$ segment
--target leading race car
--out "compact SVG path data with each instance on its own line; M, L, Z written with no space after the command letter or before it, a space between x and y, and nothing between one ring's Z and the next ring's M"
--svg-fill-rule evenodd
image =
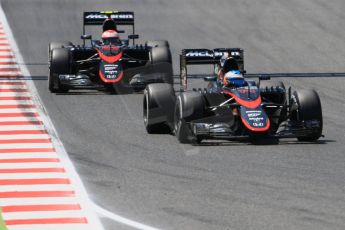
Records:
M153 41L148 41L140 45L135 44L135 41L139 36L135 34L134 27L134 12L103 11L101 12L84 12L83 29L83 35L80 37L84 40L83 45L74 45L70 42L53 42L49 44L48 54L49 56L49 74L48 79L50 91L56 93L64 93L71 89L104 89L110 91L119 91L125 88L132 88L135 90L143 90L147 84L154 82L163 82L169 84L173 84L173 78L171 54L168 42L163 40ZM85 26L90 25L102 25L102 40L92 40L92 35L85 35ZM120 39L119 34L125 32L118 29L119 26L132 26L132 34L128 34L128 39ZM86 45L86 40L90 40L91 45ZM129 44L131 39L132 45Z
M171 85L165 84L156 84L148 85L144 91L143 110L144 123L148 133L156 133L168 128L177 138L182 143L198 143L206 139L220 139L229 140L239 138L249 138L253 140L260 140L264 138L296 138L301 141L317 141L322 135L323 122L321 104L318 94L315 90L300 90L292 92L290 87L287 91L282 81L274 81L262 75L258 82L246 79L243 64L243 50L238 48L213 49L185 49L180 56L180 67L181 91L176 93ZM206 89L199 89L187 90L187 65L213 64L215 68L215 75L204 77L209 83Z

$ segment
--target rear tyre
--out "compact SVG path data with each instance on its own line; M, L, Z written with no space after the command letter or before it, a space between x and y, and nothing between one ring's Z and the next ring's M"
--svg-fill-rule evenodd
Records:
M177 97L176 102L174 116L174 131L175 135L180 143L184 144L191 143L200 143L201 139L194 136L189 124L189 122L202 118L204 115L205 107L205 103L203 95L197 92L183 92Z
M169 42L165 40L148 40L150 41L146 41L145 44L146 46L155 47L170 47L169 44Z
M172 127L173 120L174 108L176 98L174 90L172 85L164 83L155 83L153 84L149 84L144 91L143 108L143 114L144 124L147 132L151 134L156 133L167 133L171 131L169 127Z
M163 79L164 83L173 84L173 70L171 52L169 47L167 46L157 46L159 47L154 47L151 49L151 53L150 57L151 63L154 67L161 66L154 72L158 72L164 74ZM156 65L158 64L163 64L161 65Z
M300 141L314 141L318 140L321 136L322 135L323 121L321 104L320 99L316 91L314 90L302 90L298 91L295 91L293 94L296 100L297 105L299 110L295 111L294 118L299 120L301 121L314 120L318 120L320 123L320 127L318 128L312 133L306 136L296 137Z
M69 49L63 48L54 48L51 53L51 57L49 67L48 85L50 92L55 93L63 93L68 92L68 88L65 87L60 84L59 75L64 74L70 74L71 72L71 54Z

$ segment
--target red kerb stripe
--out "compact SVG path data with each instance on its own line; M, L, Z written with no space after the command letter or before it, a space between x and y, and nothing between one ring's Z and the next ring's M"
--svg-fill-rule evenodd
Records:
M45 178L43 179L0 179L0 185L4 185L2 186L9 185L34 185L53 184L70 184L70 180L65 178Z
M0 135L12 135L29 134L47 134L47 131L45 130L15 130L11 131L0 131Z
M0 87L0 92L28 92L28 90L26 89L1 89ZM0 68L0 72L2 69L3 68ZM12 71L10 70L12 69L8 70L8 71Z
M51 143L51 140L49 139L9 139L5 140L0 140L0 144L16 144L33 143Z
M31 97L19 96L18 97L14 96L3 96L5 97L0 97L0 100L31 100Z
M11 169L0 169L0 173L65 173L65 169L63 168L15 168Z
M17 68L0 68L0 72L5 72L14 71L18 71L21 69Z
M32 104L16 104L10 105L11 104L7 105L0 105L0 109L4 109L19 108L36 108L36 106Z
M4 206L2 207L2 211L3 213L14 212L23 212L42 211L53 211L72 210L81 210L81 206L78 204L60 204L62 205L56 204L50 204L46 205L24 205L8 206Z
M18 159L0 159L0 163L56 163L61 161L57 158L20 158Z
M16 149L0 149L0 153L26 153L41 152L39 153L46 152L55 152L55 149L53 148L20 148Z
M0 81L0 85L25 85L25 83L24 82L20 82L12 81L14 82L10 81L12 82L4 81ZM1 63L1 59L0 61Z
M14 56L12 55L0 55L0 58L14 58Z
M19 219L9 220L5 221L5 224L8 225L25 225L44 224L86 224L88 223L86 218L43 218L41 219Z
M2 121L1 123L0 121L0 126L13 125L41 125L44 123L41 121Z
M73 191L20 191L18 192L0 192L0 198L22 198L45 197L73 197L75 196L75 192Z
M38 113L28 112L25 112L21 113L0 113L0 117L36 117L40 115Z

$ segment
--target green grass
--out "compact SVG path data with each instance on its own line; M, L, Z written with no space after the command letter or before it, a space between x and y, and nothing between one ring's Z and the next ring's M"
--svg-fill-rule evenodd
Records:
M8 230L5 224L4 220L2 216L1 209L0 210L0 230Z

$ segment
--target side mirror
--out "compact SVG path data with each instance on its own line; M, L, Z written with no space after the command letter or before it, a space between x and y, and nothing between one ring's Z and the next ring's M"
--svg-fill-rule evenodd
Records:
M139 35L137 34L130 34L132 35L128 35L128 39L138 39L139 37Z
M205 78L204 76L204 81L208 81L208 82L212 81L216 81L217 80L217 76L206 76Z
M81 39L85 40L90 39L91 40L92 39L92 35L83 34L85 35L81 35Z

